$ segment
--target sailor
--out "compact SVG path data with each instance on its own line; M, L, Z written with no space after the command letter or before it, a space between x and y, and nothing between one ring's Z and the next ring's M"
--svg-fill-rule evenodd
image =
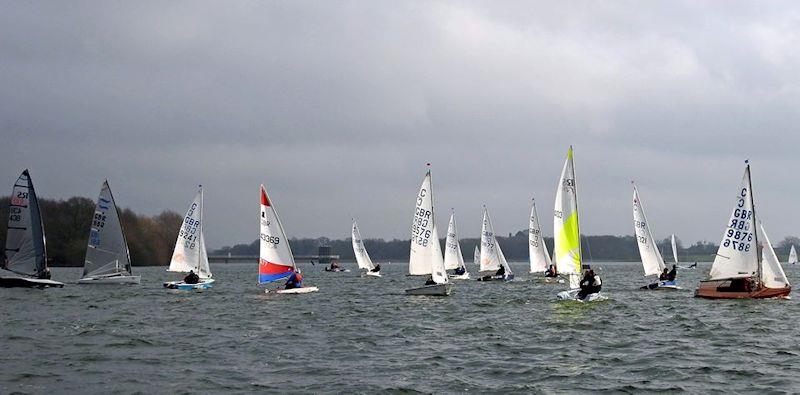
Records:
M460 266L454 270L454 274L457 275L461 275L465 274L466 270L467 269L463 266Z
M667 268L664 268L664 269L660 275L659 278L660 281L669 281L669 272Z
M590 269L585 271L584 275L579 284L580 290L577 295L578 299L584 299L588 294L599 292L595 283L595 275L593 270Z
M336 271L340 270L340 267L337 260L332 260L330 266L330 270L332 271Z
M505 274L505 266L503 265L502 264L495 274L495 276L498 276L503 277Z
M370 270L370 272L374 272L375 273L380 272L381 266L380 268L380 264L376 264L374 268Z
M433 276L431 275L430 274L425 283L426 287L428 285L434 285L437 283L433 280Z
M50 279L51 277L51 272L49 267L48 267L44 269L45 270L41 273L40 278L43 279Z
M545 277L556 277L557 275L555 267L553 264L550 264L546 272L545 273Z
M667 281L674 282L676 278L677 274L677 266L673 264L673 266L671 270L669 272L667 276Z
M193 270L189 270L191 271L186 275L184 279L184 283L189 284L197 284L199 281L199 277Z
M303 278L300 269L296 269L289 277L285 283L285 289L302 288L302 282Z

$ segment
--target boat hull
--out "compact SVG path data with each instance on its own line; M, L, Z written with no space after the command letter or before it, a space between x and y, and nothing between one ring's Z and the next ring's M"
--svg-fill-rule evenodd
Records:
M309 286L311 287L306 287L287 289L279 289L271 292L281 294L303 294L315 292L319 291L318 287ZM270 291L266 289L265 293L270 293Z
M588 295L583 299L578 299L577 295L580 290L579 288L559 292L556 297L560 300L566 300L582 302L590 302L606 300L607 298L600 292L593 293Z
M509 275L505 275L501 276L495 275L490 275L484 276L477 278L477 281L503 281L505 282L514 280L514 276L515 275L511 274Z
M368 271L363 274L368 277L382 277L380 273L381 272L372 272Z
M659 282L653 283L640 287L641 290L679 290L684 289L677 285L676 281L661 281Z
M731 279L711 280L701 281L695 293L695 297L711 299L754 299L777 298L788 298L791 291L791 286L780 288L775 288L759 287L752 289L741 285L746 283L750 279L745 278L741 279Z
M451 294L453 288L453 284L449 283L444 284L439 284L427 285L420 287L410 289L406 289L405 292L408 295L431 296L447 296Z
M470 275L468 272L461 275L449 275L449 278L453 280L468 280L470 279Z
M41 279L21 277L0 277L0 288L7 288L19 287L32 288L43 288L56 287L60 288L64 286L64 283L46 279Z
M211 279L205 279L196 284L187 284L183 281L179 281L167 282L163 283L164 288L170 289L187 291L194 290L200 290L209 289L213 287L215 280Z
M323 269L326 272L334 272L347 273L351 271L348 269L331 269L327 267Z
M141 276L109 276L107 277L88 277L78 280L77 284L96 284L100 285L105 284L140 284Z

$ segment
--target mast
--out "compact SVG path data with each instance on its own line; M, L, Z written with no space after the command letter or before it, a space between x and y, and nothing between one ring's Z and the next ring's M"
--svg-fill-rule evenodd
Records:
M751 173L750 169L749 160L745 160L749 191L753 220L753 226L756 228L754 232L754 238L756 251L757 269L758 283L760 287L762 280L762 263L758 249L759 244L758 239L758 224L754 200L754 195L752 185Z
M581 270L583 270L583 257L582 250L581 235L579 221L578 197L577 190L577 185L575 173L574 157L573 148L570 144L570 159L572 172L573 186L575 197L576 221L576 225L578 236L578 242L579 258L581 266ZM580 276L580 273L577 274Z

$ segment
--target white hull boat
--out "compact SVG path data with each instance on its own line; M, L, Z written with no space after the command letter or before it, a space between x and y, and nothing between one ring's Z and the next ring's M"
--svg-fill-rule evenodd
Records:
M280 289L272 291L268 290L265 290L265 293L289 294L304 294L311 293L319 291L318 287L310 286L309 287L305 287L289 289Z
M382 277L380 273L381 272L374 272L368 271L364 273L365 276L370 277Z
M471 278L470 274L468 272L460 275L449 275L449 278L453 280L470 280Z
M566 291L558 292L557 296L559 300L569 300L583 302L590 302L606 300L607 298L601 292L593 293L588 295L583 299L579 299L577 295L580 290L579 288L575 289L571 289Z
M430 296L447 296L452 293L453 285L450 283L446 283L442 284L437 284L427 285L415 288L408 289L404 290L407 295Z
M93 276L82 278L78 280L78 284L140 284L141 276L110 275L112 276Z
M164 288L178 290L186 291L195 290L202 290L209 289L213 287L214 279L201 279L199 283L193 284L188 284L183 281L177 281L167 282L163 283Z

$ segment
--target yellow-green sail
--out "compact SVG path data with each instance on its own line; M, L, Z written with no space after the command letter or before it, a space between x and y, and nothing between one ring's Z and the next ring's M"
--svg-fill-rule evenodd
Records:
M579 274L581 270L581 254L576 191L572 146L568 151L566 160L557 189L554 213L554 229L555 249L554 253L558 272L566 274Z

